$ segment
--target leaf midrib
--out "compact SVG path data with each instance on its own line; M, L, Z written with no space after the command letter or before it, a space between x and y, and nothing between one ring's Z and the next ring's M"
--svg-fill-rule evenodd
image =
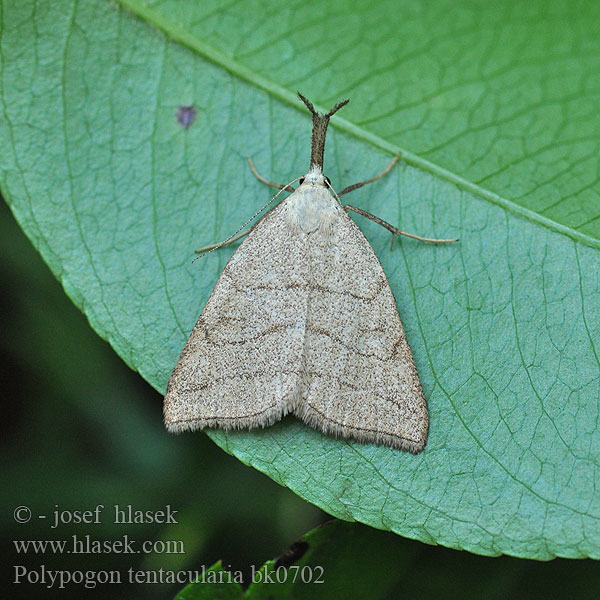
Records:
M593 248L600 249L600 240L543 216L460 176L438 165L400 147L356 125L342 117L337 116L330 122L333 127L392 155L400 154L400 159L409 165L431 174L508 211L539 225ZM294 93L280 86L205 43L180 26L165 19L163 15L135 0L117 0L125 8L166 34L172 39L186 46L237 77L262 90L281 101L287 103L303 113L306 109ZM319 111L324 108L317 105Z

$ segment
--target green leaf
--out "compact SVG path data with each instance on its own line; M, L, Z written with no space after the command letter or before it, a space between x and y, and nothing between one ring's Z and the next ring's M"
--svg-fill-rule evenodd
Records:
M245 592L233 597L248 600L320 598L371 599L422 598L478 600L482 598L502 598L510 595L523 600L536 600L542 597L551 597L556 600L594 599L600 577L594 561L588 560L577 561L557 560L550 562L525 561L505 556L496 559L431 547L419 547L415 542L357 524L333 521L306 534L282 555L287 558L288 569L277 572L278 560L271 560L254 569L260 574ZM211 584L206 576L204 583L188 585L176 600L191 600L195 598L221 598L218 594L231 593L240 588L236 583ZM242 575L231 570L221 576L224 583ZM267 583L265 572L271 577ZM314 583L318 579L325 583Z
M332 514L429 542L491 555L502 553L535 558L600 556L600 496L596 482L599 464L600 328L599 239L592 220L597 193L589 181L590 162L578 150L596 155L599 117L585 109L594 100L591 66L600 38L591 36L585 15L559 33L554 8L540 2L499 9L484 4L477 15L460 8L441 20L438 4L425 3L394 9L364 4L341 10L306 1L294 9L264 10L245 2L193 19L196 3L127 3L141 18L102 0L85 2L13 1L2 3L0 161L2 191L22 227L95 329L140 374L162 392L184 342L233 248L223 248L192 265L193 248L226 238L271 196L247 169L246 157L251 155L261 174L285 182L305 172L309 154L310 118L292 95L296 86L325 106L345 95L353 97L345 116L333 120L325 158L328 175L338 188L378 173L403 143L403 163L383 180L354 193L352 202L407 230L434 237L460 237L460 244L438 248L405 240L390 251L388 234L370 222L359 221L389 276L429 403L432 424L428 446L419 456L327 438L290 418L261 432L209 433L226 450ZM549 94L552 68L563 74L565 63L582 78L576 94ZM197 107L196 121L186 130L175 119L179 105ZM559 129L573 144L554 138L555 105L563 120ZM497 64L489 73L481 48L489 48ZM540 80L549 102L535 101ZM555 52L544 53L551 40L561 42ZM508 117L515 110L531 127ZM522 31L514 48L509 33ZM542 208L556 201L556 214Z
M267 600L275 597L280 600L309 598L313 600L336 598L370 598L374 600L389 597L389 592L410 562L411 555L398 544L398 539L386 533L335 520L309 532L287 549L278 559L268 561L261 566L255 566L250 584L246 592L236 596L217 595L227 590L232 594L240 587L235 581L236 573L223 571L220 579L212 583L207 576L198 583L190 584L176 596L176 600L192 600L203 598L243 598L247 600Z

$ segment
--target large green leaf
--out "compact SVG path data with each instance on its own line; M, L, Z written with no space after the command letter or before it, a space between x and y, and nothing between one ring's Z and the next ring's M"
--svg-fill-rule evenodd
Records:
M407 123L410 110L395 111L402 89L417 85L406 71L410 56L425 74L438 55L431 49L443 38L443 61L454 55L459 76L473 51L451 17L430 28L431 10L347 9L324 28L316 2L303 3L299 18L264 19L265 27L246 29L260 11L245 3L215 10L207 36L200 20L187 27L196 3L128 4L141 18L102 0L86 2L15 1L2 3L1 90L1 186L19 222L95 329L157 389L163 390L182 345L232 249L222 249L191 265L193 248L225 238L271 195L249 172L244 157L252 155L261 173L283 182L302 174L308 163L310 119L293 98L292 83L325 105L347 93L355 105L331 125L325 169L337 188L372 175L387 164L399 141L453 169L453 174L405 151L406 160L385 179L354 193L353 202L410 231L433 236L459 236L461 244L439 248L404 240L390 252L388 235L373 223L360 221L390 279L429 403L432 429L426 450L419 456L327 438L291 419L258 433L210 434L219 445L332 514L426 541L486 554L504 553L546 559L555 555L600 557L600 499L595 479L599 468L600 314L599 246L592 221L561 219L541 209L554 192L569 205L568 215L592 215L589 199L598 197L583 175L565 180L565 167L590 168L574 148L559 142L536 155L536 167L502 151L515 123L502 117L516 99L501 93L487 117L494 124L488 129L449 108L446 94L459 86L440 69L424 95L421 119ZM369 43L377 44L377 28L356 29L376 18L390 32L409 17L411 31L421 40L407 57L381 55L401 64L384 78L385 64L363 56ZM505 74L519 67L523 53L550 39L533 12L519 52L503 52ZM473 116L487 106L480 92L491 84L481 63L471 74L473 85L461 87L461 107ZM264 74L252 60L245 63L214 41L218 35L243 45L253 39ZM315 82L327 73L364 73L374 74L349 92L334 77L326 94ZM495 17L497 25L489 30L503 49L507 43L500 32L517 18L507 9L486 8L480 18ZM573 118L570 100L557 98L566 133L583 126L583 107ZM176 121L177 106L191 104L198 108L197 121L186 131ZM595 48L598 43L583 25L571 38L574 48ZM561 61L552 54L527 69L541 78ZM590 59L574 53L563 60L584 77ZM572 101L580 107L593 100L593 85L585 83ZM552 105L538 104L539 123L553 123ZM589 135L600 119L592 113L585 127L590 149L596 142ZM524 76L521 84L534 96L535 78ZM485 178L491 189L475 185ZM287 79L279 74L291 63ZM546 176L552 164L556 178Z

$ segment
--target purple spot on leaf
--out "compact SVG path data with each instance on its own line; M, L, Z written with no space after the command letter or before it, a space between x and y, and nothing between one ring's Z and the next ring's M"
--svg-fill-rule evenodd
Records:
M177 111L177 121L184 129L188 129L194 122L196 118L197 112L195 106L192 105L188 106L180 106Z

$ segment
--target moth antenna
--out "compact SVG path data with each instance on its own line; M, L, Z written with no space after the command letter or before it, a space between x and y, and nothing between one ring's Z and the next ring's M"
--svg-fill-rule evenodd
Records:
M324 180L326 185L332 192L334 196L340 205L340 206L344 207L343 206L340 199L338 195L329 181L328 178L324 178L326 179Z
M242 225L232 234L228 238L217 244L210 250L194 258L192 263L201 258L226 245L230 242L250 223L263 212L266 208L272 204L283 191L286 191L287 187L298 181L302 177L298 177L290 182L275 194L276 195L272 198L257 211Z

